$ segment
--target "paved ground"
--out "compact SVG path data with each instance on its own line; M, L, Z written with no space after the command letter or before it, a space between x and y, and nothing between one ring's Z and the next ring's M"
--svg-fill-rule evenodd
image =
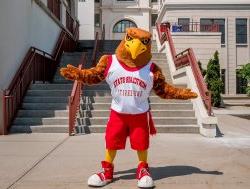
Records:
M223 137L213 139L205 138L199 135L167 134L160 134L152 138L152 142L149 159L151 167L151 171L158 189L220 189L233 189L250 188L250 122L249 120L227 115L219 115L220 129L222 133ZM94 134L77 136L68 138L65 134L23 134L21 135L12 135L0 137L0 189L8 188L27 189L82 189L87 188L86 181L89 175L100 170L99 163L103 158L104 138L102 134ZM119 152L115 163L116 167L115 182L105 187L111 189L129 189L136 188L135 169L137 162L135 153L129 149L129 144L127 150Z

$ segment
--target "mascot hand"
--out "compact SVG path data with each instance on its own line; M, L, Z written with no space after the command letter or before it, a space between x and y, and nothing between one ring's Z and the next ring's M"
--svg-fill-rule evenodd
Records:
M182 94L185 99L190 99L197 98L198 97L197 93L191 91L191 89L184 89L183 94Z
M68 64L66 68L61 68L60 70L60 74L64 77L69 80L78 80L80 76L81 70L76 67L72 66L73 65Z

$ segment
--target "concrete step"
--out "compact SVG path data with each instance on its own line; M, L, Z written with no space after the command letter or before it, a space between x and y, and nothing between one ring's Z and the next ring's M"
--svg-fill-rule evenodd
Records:
M92 86L85 85L83 86L83 90L96 90L94 89L101 90L110 90L110 88L108 84L98 84L94 85L90 85Z
M55 83L51 84L33 84L30 86L30 90L72 90L73 86L73 81L72 84L53 84Z
M62 97L69 96L71 94L71 90L28 90L26 94L29 96L47 96L45 97L52 96Z
M12 127L10 129L10 133L68 133L68 126L66 125L33 125L27 124L29 125L12 125Z
M250 97L245 94L241 94L231 95L227 95L223 94L222 96L223 100L249 100L250 98Z
M74 82L75 81L68 80L60 76L59 77L55 76L53 80L53 83L56 84L73 84Z
M44 117L18 117L14 120L13 124L16 125L68 125L68 117L48 117L50 118Z
M75 66L79 64L82 54L83 53L72 53L74 54L68 53L64 53L62 57L60 62L60 66L66 66L68 64L74 65Z
M192 103L159 103L151 103L150 106L152 110L193 110L193 106ZM95 103L91 104L81 104L81 110L106 110L110 109L110 103Z
M51 117L68 117L69 115L69 111L67 110L19 110L17 116L18 117L38 117L42 118Z
M248 95L242 94L238 94L240 95L225 95L221 96L223 97L223 102L225 106L250 106L250 97L246 96Z
M37 133L67 133L68 131L68 126L66 125L13 125L10 130L11 133L32 133L30 132ZM157 130L157 133L194 133L198 134L199 132L199 127L196 125L155 125ZM94 125L88 126L80 125L82 126L77 126L76 129L79 133L104 133L106 129L106 125Z
M23 103L21 109L26 110L66 110L68 109L68 105L65 103Z
M194 117L195 115L195 114L193 110L152 110L151 112L153 117ZM81 118L86 117L90 117L94 118L99 117L109 117L110 113L110 110L91 110L93 111L88 110L84 110L79 113Z
M224 105L227 106L250 106L250 99L246 100L240 99L238 100L223 100Z
M157 125L188 125L197 124L197 122L196 118L192 117L153 117L154 123ZM107 117L95 117L91 118L79 118L81 125L106 125L109 118ZM51 124L52 120L48 119L42 119L43 122L41 123ZM26 122L29 123L40 123L41 119L40 119L36 121L34 120L31 121L33 122ZM60 120L58 120L54 119L56 120L55 123L58 124L56 123L60 124ZM20 122L23 123L25 122Z
M26 103L68 103L68 100L69 102L68 96L59 97L57 96L30 96L27 95L27 97L26 95L23 102Z
M196 125L155 125L157 130L157 133L194 133L198 134L199 132L199 127ZM106 129L106 126L102 125L93 125L89 126L81 125L82 126L77 126L76 129L79 133L104 133Z

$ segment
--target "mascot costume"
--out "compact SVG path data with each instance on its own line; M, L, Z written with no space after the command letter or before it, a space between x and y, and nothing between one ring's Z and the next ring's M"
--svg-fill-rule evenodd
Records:
M62 76L70 80L76 80L88 85L97 84L105 80L111 88L112 101L110 115L107 125L105 138L106 144L105 159L101 163L103 171L90 176L88 180L88 185L96 187L104 186L113 181L114 167L113 163L117 150L125 149L126 138L129 136L132 149L137 151L139 162L136 175L138 181L137 185L141 188L149 188L154 187L154 183L149 171L149 167L147 161L150 135L156 134L156 130L151 117L148 99L152 88L159 97L166 99L187 99L196 98L197 94L188 89L176 88L165 82L165 78L160 68L151 61L152 56L151 51L151 34L144 30L137 28L128 28L124 38L117 48L115 54L111 55L103 55L95 67L81 70L71 65L67 65L67 67L60 70Z

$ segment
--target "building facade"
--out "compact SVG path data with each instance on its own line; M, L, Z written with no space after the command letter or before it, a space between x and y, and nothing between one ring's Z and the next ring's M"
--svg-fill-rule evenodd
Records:
M172 34L176 45L177 51L181 52L183 50L190 47L194 48L198 60L200 60L204 69L215 51L218 50L220 54L220 60L222 79L224 83L224 88L223 92L226 94L238 94L245 93L246 81L237 76L237 71L241 66L250 62L250 0L222 0L218 1L214 0L195 0L191 1L185 0L94 0L79 0L78 11L78 15L81 26L80 29L80 39L94 39L96 31L100 34L105 26L105 39L121 39L125 31L125 27L139 27L145 29L154 33L153 37L157 37L155 29L155 22L170 22L171 25L182 26L182 30L173 30ZM215 26L217 28L210 28Z
M152 31L152 27L154 27L158 12L160 4L158 0L94 0L79 0L78 10L78 16L80 23L80 39L93 39L95 35L95 31L101 33L101 32L105 26L105 39L121 39L124 33L126 27L138 27L142 28L146 30ZM90 15L86 17L86 12ZM82 34L85 33L85 35Z
M158 22L170 22L172 26L172 34L177 47L180 51L187 47L193 47L198 58L202 63L205 69L207 63L212 56L215 50L219 51L220 64L221 68L222 78L224 82L224 90L225 94L240 94L245 92L244 89L246 85L246 82L237 76L237 70L240 66L250 62L250 0L231 0L223 1L207 0L203 1L199 0L189 1L185 0L179 1L168 0L166 1L161 1ZM208 32L214 26L218 27L216 32ZM175 25L182 28L173 28Z

